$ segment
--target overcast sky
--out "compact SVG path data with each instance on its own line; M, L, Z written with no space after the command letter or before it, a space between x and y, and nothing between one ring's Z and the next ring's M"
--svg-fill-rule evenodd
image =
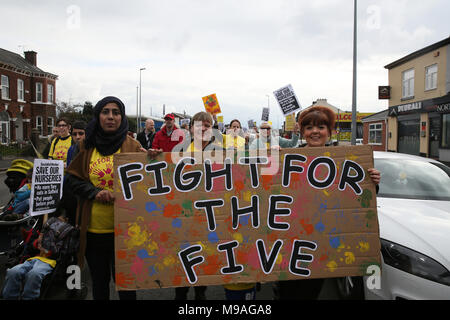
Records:
M235 117L245 124L250 118L260 122L262 108L269 104L271 111L270 119L277 128L284 120L272 92L288 84L292 85L303 109L319 98L326 98L329 103L344 110L352 110L353 0L202 0L56 1L44 0L36 1L0 0L2 28L1 48L22 54L23 50L36 50L38 67L59 76L56 86L56 99L74 104L90 101L94 104L104 96L113 95L124 101L129 115L136 115L136 100L140 68L146 68L142 73L142 115L161 116L163 103L168 111L185 112L191 115L204 110L202 97L216 92L226 124ZM388 73L384 66L412 52L450 36L448 17L450 6L449 0L358 0L358 69L357 107L359 112L377 112L387 108L386 100L378 100L377 86L388 84Z

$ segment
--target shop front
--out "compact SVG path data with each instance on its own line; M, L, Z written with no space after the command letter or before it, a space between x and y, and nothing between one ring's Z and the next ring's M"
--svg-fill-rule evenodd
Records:
M445 162L450 162L450 94L442 97L389 107L390 135L397 137L396 143L391 143L390 150L409 154L433 158Z
M340 141L351 141L351 135L352 131L351 127L352 121L352 112L338 112L336 115L336 134L333 134L332 139ZM374 113L356 113L357 130L356 131L356 138L363 138L363 124L361 120L363 118L371 115Z

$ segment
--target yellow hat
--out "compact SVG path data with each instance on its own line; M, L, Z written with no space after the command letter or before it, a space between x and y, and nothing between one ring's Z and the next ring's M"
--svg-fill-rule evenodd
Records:
M23 159L17 159L12 161L11 165L7 171L7 172L14 171L20 172L25 174L26 175L29 169L32 169L34 165L33 164L33 163L27 160Z

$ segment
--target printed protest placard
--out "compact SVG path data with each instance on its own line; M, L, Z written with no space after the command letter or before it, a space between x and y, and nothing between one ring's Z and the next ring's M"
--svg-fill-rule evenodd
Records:
M221 112L220 106L218 100L215 93L202 98L206 111L214 115L215 114L220 114Z
M262 116L261 120L264 121L269 121L269 117L270 109L266 107L264 109L263 107Z
M190 122L190 119L188 118L186 119L180 119L180 126L184 126L185 125L189 126Z
M32 185L30 197L30 214L33 216L51 213L56 211L57 205L62 196L63 188L64 166L63 161L59 160L35 159L34 163L32 179Z
M209 158L196 162L197 155L186 156L176 163L172 163L171 153L162 154L154 160L149 160L145 154L114 154L116 282L117 289L126 290L237 283L248 283L298 279L322 278L364 275L368 266L380 264L380 247L375 187L366 171L373 166L372 148L368 146L285 149L279 154L251 155L219 162ZM264 174L268 168L273 174Z
M285 117L290 114L301 110L301 106L299 102L291 85L290 84L286 86L275 91L274 90L274 95L282 112Z
M254 120L248 120L248 126L250 130L252 128L255 127L255 123Z

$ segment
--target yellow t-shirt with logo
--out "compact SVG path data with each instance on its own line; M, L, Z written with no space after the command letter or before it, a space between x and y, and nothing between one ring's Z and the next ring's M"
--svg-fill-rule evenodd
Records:
M89 165L89 175L91 183L96 187L113 192L113 182L114 178L113 171L113 155L105 156L102 155L94 148ZM114 232L114 208L113 203L104 204L104 203L94 200L91 212L91 219L88 227L88 231L94 233L110 233ZM119 150L115 153L120 153L120 148Z
M67 159L67 155L68 151L72 144L72 138L69 134L69 136L62 138L55 138L52 142L50 149L49 158L53 159L54 160L63 160L65 163Z
M226 149L234 148L235 149L245 149L245 142L246 144L245 138L244 138L240 136L234 137L231 135L227 135L223 134L223 144Z

